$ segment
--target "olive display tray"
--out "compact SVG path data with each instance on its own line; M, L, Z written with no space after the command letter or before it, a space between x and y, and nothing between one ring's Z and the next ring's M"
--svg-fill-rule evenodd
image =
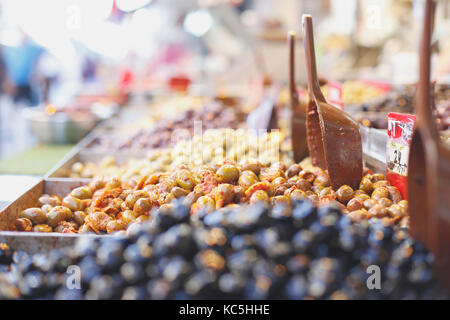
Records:
M74 234L52 233L24 232L10 231L14 229L14 222L22 210L31 207L36 206L40 196L44 194L48 194L64 196L74 188L84 185L89 181L85 179L43 179L26 191L16 200L0 211L0 243L6 243L12 249L21 250L32 253L39 252L44 252L52 249L72 246L78 237L103 237L109 235L96 235L88 234L82 235Z

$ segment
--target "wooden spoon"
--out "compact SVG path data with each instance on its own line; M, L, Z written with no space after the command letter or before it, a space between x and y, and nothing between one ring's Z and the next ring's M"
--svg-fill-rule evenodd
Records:
M313 164L323 169L328 171L332 187L336 189L345 184L357 189L363 175L362 148L362 144L359 124L346 113L334 106L328 104L320 89L316 68L313 33L312 17L309 15L303 15L303 23L304 41L308 80L308 85L309 99L307 117L307 138L309 151Z
M301 162L304 158L308 156L308 148L306 130L306 105L300 102L299 100L297 88L295 81L295 33L291 31L288 35L289 49L289 83L290 97L291 119L291 138L294 161L297 163Z
M408 169L408 196L411 234L418 240L426 245L435 255L435 268L438 276L444 285L450 288L450 227L450 149L441 142L434 118L432 114L432 100L430 96L430 61L431 51L430 44L435 5L434 1L426 0L423 31L420 52L419 81L416 94L415 107L417 119L415 130L413 134L409 156Z

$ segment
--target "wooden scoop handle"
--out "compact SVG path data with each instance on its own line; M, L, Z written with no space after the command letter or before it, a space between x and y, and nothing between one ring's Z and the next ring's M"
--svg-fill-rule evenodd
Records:
M312 19L311 15L304 14L302 18L305 51L307 72L308 80L308 89L310 98L320 102L326 103L326 100L321 91L318 79L315 55L314 44L313 30Z

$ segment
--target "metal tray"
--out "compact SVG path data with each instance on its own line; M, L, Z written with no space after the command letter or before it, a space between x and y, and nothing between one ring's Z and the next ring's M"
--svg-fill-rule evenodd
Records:
M40 196L44 194L51 194L64 196L74 188L84 185L89 181L85 179L73 180L75 179L44 179L39 182L23 193L20 197L10 204L0 212L0 243L6 243L12 249L22 250L33 253L38 252L47 251L51 249L60 248L71 246L75 243L76 239L81 236L96 237L102 237L105 235L81 235L73 234L51 233L21 232L11 231L14 227L14 222L21 211L27 208L35 206Z

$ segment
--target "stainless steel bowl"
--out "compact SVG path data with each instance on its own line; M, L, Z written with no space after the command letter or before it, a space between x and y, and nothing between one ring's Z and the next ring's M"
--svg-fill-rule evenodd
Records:
M64 144L75 143L79 141L97 125L100 120L97 116L91 113L82 113L71 115L62 112L51 115L47 114L43 108L37 107L39 108L28 108L24 109L22 114L29 124L31 129L36 135L41 142L52 144Z

